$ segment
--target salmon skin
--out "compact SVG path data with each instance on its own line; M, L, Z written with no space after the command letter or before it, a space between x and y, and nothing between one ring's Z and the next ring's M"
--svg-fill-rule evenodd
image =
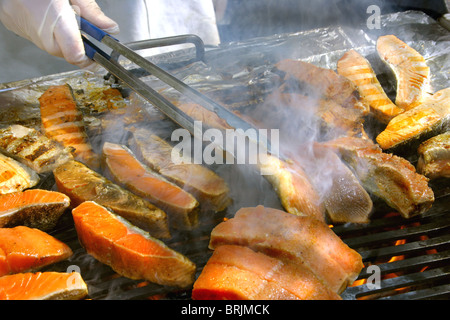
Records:
M88 295L88 289L86 284L79 273L38 272L36 273L22 273L0 277L0 300L80 300Z
M195 227L198 223L198 201L189 193L167 180L162 176L143 165L126 146L105 142L103 148L104 165L108 173L112 176L114 181L122 185L134 193L148 200L165 211L169 216L169 222L175 227L185 229L189 229Z
M34 187L40 180L39 175L35 171L28 167L15 160L0 153L0 194L5 194L13 192L22 191L29 188Z
M428 179L424 176L417 173L414 166L408 161L401 157L395 155L382 152L381 148L371 140L351 137L345 137L330 141L321 144L335 150L342 158L353 170L366 190L384 201L392 208L398 211L405 219L423 213L431 207L434 201L434 195L433 191L428 184Z
M371 112L377 119L384 123L388 123L395 116L403 112L403 109L394 104L387 95L379 82L375 73L372 68L369 61L356 51L354 50L350 50L343 55L337 63L337 71L340 75L344 76L354 83L364 101L370 106Z
M368 223L373 207L373 201L356 176L339 157L336 153L326 148L320 146L320 144L315 144L314 149L314 160L320 163L327 164L327 167L319 166L319 172L310 173L312 182L316 189L322 189L320 193L329 218L332 223Z
M243 299L250 300L254 299L263 300L286 299L315 300L341 300L340 296L328 288L304 265L297 265L270 257L262 253L254 251L247 247L232 245L223 245L216 248L194 284L191 297L196 300L212 300Z
M10 127L0 128L0 151L6 155L9 156L26 165L38 173L45 173L50 172L59 165L72 159L71 148L65 148L55 141L47 137L37 130L20 125L11 125Z
M423 56L418 52L393 35L386 35L378 38L376 48L380 57L393 71L397 80L397 91L395 103L398 107L405 110L409 110L422 103L429 89L429 84L430 70Z
M146 165L195 196L200 203L202 209L213 210L217 212L224 211L231 201L228 195L229 189L225 181L214 172L206 167L199 164L189 163L184 163L176 164L171 161L173 149L171 145L150 130L143 128L137 128L132 131L131 149L136 152Z
M294 264L307 266L331 291L339 294L357 278L363 266L362 259L357 252L350 248L323 222L307 216L297 216L280 210L259 206L254 208L241 208L234 217L216 226L211 233L209 247L214 250L223 245L238 245L248 247L255 251L261 252L274 258L289 261Z
M82 114L78 107L72 92L72 88L67 84L62 85L50 86L39 98L42 127L46 135L50 138L60 142L63 146L74 148L74 155L76 159L86 164L93 169L99 168L99 156L93 150L86 132Z
M422 104L397 116L391 120L383 131L376 137L376 141L380 146L384 150L390 149L395 150L404 146L411 145L415 141L420 142L432 137L429 135L435 135L450 130L450 87L439 91L424 100Z
M417 171L431 179L444 178L450 178L450 130L448 132L441 134L427 140L420 145L418 149L419 158L417 164Z
M64 194L59 192L36 189L31 189L3 195L0 195L0 227L10 227L22 225L43 230L49 230L55 227L60 217L70 205L70 198Z
M80 162L73 160L60 166L54 170L54 175L56 184L59 191L69 196L73 208L85 201L95 201L118 214L137 226L149 232L154 236L158 238L170 238L170 233L166 213L147 201L114 183L109 180Z
M313 185L311 183L307 175L300 165L292 161L288 162L271 155L267 155L258 165L264 174L264 177L270 182L278 196L284 209L291 214L303 216L304 215L310 216L321 221L325 221L325 209L321 203L320 197Z
M40 230L23 226L19 226L12 228L0 228L0 277L4 275L38 270L43 267L69 258L72 254L70 247L48 234Z
M80 241L88 253L100 261L110 266L121 275L133 279L143 279L157 284L181 287L187 287L193 283L196 267L188 258L168 247L163 242L152 237L144 231L132 225L120 217L94 202L87 201L75 208L72 212L77 233Z

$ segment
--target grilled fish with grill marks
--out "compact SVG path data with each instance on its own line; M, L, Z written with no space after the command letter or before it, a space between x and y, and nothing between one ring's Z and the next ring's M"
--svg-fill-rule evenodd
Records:
M38 173L44 173L49 172L61 164L72 159L71 148L65 148L55 141L47 137L37 130L20 125L12 125L5 128L0 128L0 151L33 169Z
M388 122L395 116L403 112L403 109L398 107L390 100L378 80L368 60L364 58L361 54L354 50L350 50L341 57L337 64L337 70L339 74L347 78L355 84L362 98L370 107L372 112L377 119L384 123Z
M100 163L99 156L94 152L87 135L85 131L85 127L82 114L78 107L72 92L71 87L67 84L52 86L43 93L39 98L41 119L43 130L48 137L59 142L64 146L74 148L74 155L76 159L86 164L93 169L97 169Z
M379 55L384 62L390 66L395 74L397 81L397 93L395 103L397 106L405 110L409 110L420 104L426 96L429 86L430 70L423 56L418 52L393 35L386 35L378 38L376 47Z
M434 135L450 130L450 87L439 91L429 97L420 105L397 116L390 121L384 130L375 139L383 150L389 149L398 148L414 142L422 141L430 137L430 135Z
M26 189L34 186L38 183L40 179L38 175L35 171L15 160L0 153L0 194L5 194L13 192L22 191Z

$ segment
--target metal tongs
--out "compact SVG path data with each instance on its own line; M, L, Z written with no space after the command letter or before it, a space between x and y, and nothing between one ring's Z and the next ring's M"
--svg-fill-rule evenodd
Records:
M173 121L196 136L200 132L193 132L196 130L193 119L182 111L145 83L138 77L123 67L117 60L120 55L126 58L165 83L178 91L206 109L213 112L220 118L224 120L233 128L245 131L252 129L258 134L255 141L250 142L256 143L259 148L263 148L266 152L271 150L270 143L264 135L264 137L251 125L222 106L194 89L159 67L135 52L126 45L122 44L117 39L80 17L80 28L85 47L86 55L91 59L97 62L113 75L119 79L131 89L148 101ZM110 56L96 46L86 35L87 35L113 50ZM192 35L188 35L196 41L203 43L200 38ZM225 150L233 154L235 150Z

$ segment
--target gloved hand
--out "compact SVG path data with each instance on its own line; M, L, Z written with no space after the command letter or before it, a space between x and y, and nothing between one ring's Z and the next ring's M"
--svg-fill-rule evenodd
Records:
M85 54L84 47L80 32L76 18L75 12L98 27L111 34L115 34L119 32L119 28L116 22L105 16L97 4L94 0L0 0L0 19L5 27L22 37L31 41L43 50L55 56L62 57L68 62L81 68L87 69L92 68L95 64Z

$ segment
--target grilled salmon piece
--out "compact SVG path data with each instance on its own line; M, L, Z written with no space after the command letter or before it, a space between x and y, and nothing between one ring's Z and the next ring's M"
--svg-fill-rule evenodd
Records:
M203 165L191 163L175 163L171 161L173 149L171 145L150 130L143 128L138 128L133 130L132 147L146 165L195 196L200 203L202 208L217 211L222 211L230 204L229 189L225 181L217 174Z
M345 137L323 143L323 145L331 148L337 152L342 158L353 170L366 190L370 193L375 195L384 201L391 207L399 212L403 217L408 218L423 213L431 207L434 201L434 195L433 191L428 184L428 179L424 176L417 173L414 166L408 161L401 157L395 155L384 153L372 140L349 137Z
M288 83L297 82L296 89L310 96L327 100L331 100L340 105L351 108L360 108L365 115L369 112L368 106L362 103L357 89L351 81L345 77L340 75L333 70L319 67L309 63L298 60L285 59L275 64L275 72L281 73L284 83Z
M381 58L393 71L396 77L397 83L397 91L395 103L398 107L407 110L411 109L422 103L429 89L429 83L430 71L423 56L418 52L393 35L386 35L378 38L376 47L378 53Z
M0 151L9 156L26 165L38 173L46 173L50 172L59 165L73 158L70 148L65 148L55 141L47 137L37 130L20 125L11 125L11 126L0 129Z
M291 294L297 299L304 300L341 300L340 296L326 287L308 268L302 265L295 265L289 262L273 258L259 252L256 252L247 247L231 245L223 245L216 248L193 287L192 297L198 300L207 299L211 297L218 299L224 299L234 295L243 296L243 298L251 299L255 297L263 299L291 298L284 292L286 291ZM251 275L245 278L255 279L256 283L260 277L259 283L253 286L255 292L249 293L245 297L245 291L249 289L241 281L237 282L233 281L233 273L242 273ZM278 296L277 293L282 293L286 296ZM268 290L272 287L277 288L276 290ZM222 281L217 280L222 277ZM243 288L239 288L242 284Z
M450 178L450 130L448 132L438 135L423 142L418 149L419 158L417 164L417 171L426 176L430 179L434 179L442 177L445 178Z
M111 210L137 226L149 232L154 236L158 238L169 238L170 235L166 213L152 204L138 196L112 182L75 159L60 166L54 170L54 175L56 184L59 191L69 196L71 200L71 205L75 207L86 201L95 201Z
M155 239L142 230L130 224L125 220L94 202L87 201L75 208L72 212L77 233L81 244L86 248L87 252L103 263L108 265L121 275L133 279L142 279L163 285L186 287L193 283L196 266L188 258L165 245L162 241Z
M22 191L0 195L0 227L10 227L22 225L43 230L49 230L56 226L59 219L64 212L70 205L70 198L64 194L59 192L36 189Z
M310 181L307 175L300 165L292 161L289 163L271 155L266 155L263 160L258 164L264 176L271 184L275 192L277 193L283 207L286 211L292 214L301 216L306 215L312 217L321 221L325 221L325 209L321 203L320 197Z
M35 273L22 273L0 277L0 300L79 300L87 296L88 292L87 286L79 273L39 272Z
M60 142L63 146L74 148L74 155L76 159L95 169L99 167L99 156L93 150L86 132L82 114L78 107L72 92L71 87L67 84L50 86L39 98L42 127L46 135L50 138Z
M22 191L29 188L34 187L38 183L40 179L38 175L35 171L28 167L15 160L0 153L0 194L5 194L13 192Z
M215 263L206 265L194 285L192 296L193 300L299 300L296 296L281 287L275 283L265 280L253 272L230 265L224 264L217 264Z
M350 248L323 222L307 216L298 216L279 210L259 206L255 208L243 208L238 211L233 218L219 224L212 230L209 247L215 249L222 245L235 245L246 246L254 250L278 259L287 260L296 265L303 265L310 269L330 290L339 294L351 283L355 280L363 267L362 258L357 252Z
M317 190L322 189L320 193L329 218L332 223L367 223L372 212L373 206L373 201L356 176L339 157L338 155L331 150L320 146L320 144L315 144L314 149L314 160L321 164L311 170L315 170L309 174L312 182L316 187Z
M179 228L187 229L195 227L198 222L198 209L199 203L192 195L176 185L168 181L162 176L143 165L126 146L105 142L103 146L103 152L105 167L114 180L128 189L166 211L169 216L169 220L172 225Z
M12 228L0 228L0 277L4 275L32 271L37 270L43 267L69 258L72 254L70 247L48 234L38 229L31 228L24 226L19 226Z
M450 87L439 91L424 100L422 104L397 116L390 121L384 130L376 138L377 142L383 150L397 148L403 145L416 141L426 140L431 135L435 135L449 130L450 126Z
M387 95L379 82L370 62L355 50L350 50L343 55L337 63L337 72L348 79L353 82L358 90L360 95L369 107L374 116L383 123L387 123L395 116L403 112L403 109L394 104Z

